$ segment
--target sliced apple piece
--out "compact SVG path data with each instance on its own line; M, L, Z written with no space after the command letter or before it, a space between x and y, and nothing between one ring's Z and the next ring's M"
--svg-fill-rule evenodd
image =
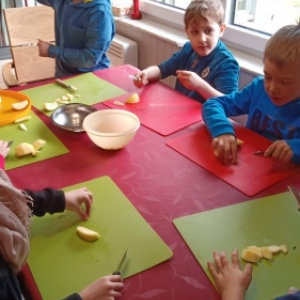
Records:
M33 143L33 146L36 151L41 149L42 148L46 145L46 141L41 139L37 139L39 140L35 140Z
M28 100L23 100L25 101L15 102L17 103L12 103L12 105L13 109L17 110L21 110L25 109L28 105L29 104Z
M274 254L280 252L281 251L281 247L276 245L271 245L273 246L268 246L269 250Z
M24 142L16 146L15 150L15 154L18 158L19 157L34 153L35 151L34 147L32 147L34 146L28 143Z
M236 139L236 144L237 146L241 146L244 142L241 140L237 138Z
M247 249L249 249L256 253L258 257L259 256L261 259L263 256L263 255L261 251L261 248L256 246L248 246Z
M269 248L267 247L261 247L261 249L260 247L263 258L270 260L273 259L273 254Z
M31 119L31 116L26 116L15 120L14 123L19 123L25 121L27 121Z
M28 131L27 126L25 124L21 123L20 122L19 126L22 130L27 131Z
M130 104L138 103L140 100L139 95L136 93L132 94L129 98L126 99L125 103Z
M86 241L91 242L93 242L99 239L100 237L99 233L97 232L84 227L78 226L76 230L78 235L83 239Z
M280 247L282 252L286 254L288 252L288 248L287 245L281 245Z
M51 111L57 108L58 107L58 103L56 102L46 102L48 103L44 103L44 107L47 111Z
M246 248L247 249L243 249L242 252L241 258L245 261L253 263L255 263L259 261L260 261L261 257L257 254L257 250L256 252L255 250Z

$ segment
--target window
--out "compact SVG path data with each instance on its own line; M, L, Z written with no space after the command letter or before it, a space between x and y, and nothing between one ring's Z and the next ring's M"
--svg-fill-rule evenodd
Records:
M254 54L261 57L267 40L271 34L284 25L295 24L300 17L300 0L222 0L225 8L225 22L227 26L223 39L228 45L244 51L250 54ZM174 24L183 26L183 18L184 10L191 1L189 0L140 0L141 4L141 10L148 14L152 15L163 20Z

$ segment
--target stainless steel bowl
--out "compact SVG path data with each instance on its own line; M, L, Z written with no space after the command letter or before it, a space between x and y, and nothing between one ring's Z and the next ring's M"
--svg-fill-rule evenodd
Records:
M82 127L82 124L85 117L91 113L98 110L95 107L88 105L80 103L69 103L71 104L66 104L57 108L51 115L51 119L53 124L62 129L75 132L80 132L84 131Z

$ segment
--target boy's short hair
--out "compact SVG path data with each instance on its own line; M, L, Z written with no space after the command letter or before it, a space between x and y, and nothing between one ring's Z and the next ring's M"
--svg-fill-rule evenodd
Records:
M208 15L216 21L220 26L223 24L224 14L224 9L221 1L219 0L193 0L186 9L184 17L184 21L186 28L190 25L193 27L197 25L198 21L202 18L206 19L207 15Z
M300 20L296 25L292 25L284 26L271 36L266 45L264 53L263 62L267 58L278 67L281 68L287 65L300 65Z

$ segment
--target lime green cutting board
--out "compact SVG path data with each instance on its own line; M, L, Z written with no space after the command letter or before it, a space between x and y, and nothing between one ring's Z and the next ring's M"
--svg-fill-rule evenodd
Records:
M19 124L14 123L10 124L0 127L0 134L1 140L9 141L13 140L13 144L11 145L11 149L6 159L5 168L7 170L26 165L61 155L69 152L68 150L61 142L48 128L41 119L36 116L34 112L30 111L31 120L22 123L27 127L27 131L21 129ZM37 156L27 155L19 158L15 156L15 147L19 144L23 142L32 143L38 139L42 139L46 141L46 145L42 148Z
M173 220L174 224L189 247L197 260L210 279L212 280L207 267L207 261L213 261L213 251L221 252L223 249L228 257L234 249L238 249L240 254L243 249L249 246L253 246L288 245L288 254L279 253L275 255L273 260L269 261L265 259L254 265L253 272L253 279L245 298L247 300L267 300L285 294L290 286L299 286L300 254L300 239L299 235L300 223L300 212L297 210L299 206L289 192L272 196L209 211L179 218ZM241 266L246 265L242 260Z
M66 83L77 88L79 97L76 97L75 93L70 92L69 90L55 83L48 84L38 87L22 90L22 93L30 97L33 106L35 107L46 115L50 116L52 112L48 112L44 110L44 103L48 102L52 102L68 93L74 95L73 100L69 103L82 103L92 105L127 93L127 92L108 82L98 77L92 73L87 73L63 80Z
M44 300L60 299L74 292L78 292L90 283L101 276L111 274L115 271L127 247L129 248L124 267L121 271L124 278L143 271L171 258L173 254L171 250L148 224L109 177L103 177L66 188L66 190L82 187L86 187L93 192L94 198L93 210L88 221L82 221L75 213L69 212L61 214L47 215L41 218L35 217L31 233L31 249L29 259L29 265L34 278ZM78 237L76 230L76 226L82 226L96 231L101 235L100 239L92 243L87 242Z

